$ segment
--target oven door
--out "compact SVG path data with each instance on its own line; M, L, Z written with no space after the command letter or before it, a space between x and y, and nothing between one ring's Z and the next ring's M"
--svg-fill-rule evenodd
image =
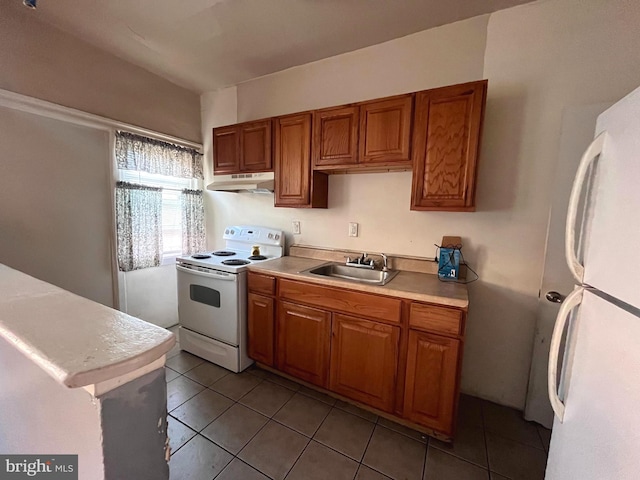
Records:
M192 267L184 265L177 265L178 303L178 311L180 324L185 328L234 346L239 346L239 325L241 313L240 300L242 274L229 273L200 267Z

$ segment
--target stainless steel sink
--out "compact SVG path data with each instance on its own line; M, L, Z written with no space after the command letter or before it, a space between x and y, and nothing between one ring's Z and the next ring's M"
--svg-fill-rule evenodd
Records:
M395 277L400 272L388 270L386 271L354 267L338 263L328 263L320 266L305 270L300 273L308 273L314 275L337 278L344 280L375 285L385 285Z

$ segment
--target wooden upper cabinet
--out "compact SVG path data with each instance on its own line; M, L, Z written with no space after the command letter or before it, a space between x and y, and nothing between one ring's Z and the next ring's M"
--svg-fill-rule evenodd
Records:
M271 119L261 121L245 123L239 126L240 134L240 172L247 172L270 171L272 168L272 142Z
M215 173L233 173L239 171L240 167L240 139L239 130L237 125L222 127L213 129L213 165Z
M275 130L275 144L274 148L275 170L275 207L292 207L307 208L312 207L327 208L327 193L328 181L326 175L319 172L312 172L311 165L311 113L305 113L276 118L274 126Z
M444 433L452 436L456 401L458 370L458 361L460 346L460 340L409 330L409 336L404 401L404 416L410 420Z
M360 107L360 127L359 160L360 164L389 164L393 166L403 165L410 168L411 162L410 150L411 146L411 130L413 99L412 94L363 103Z
M393 411L395 394L399 347L400 327L393 326L334 313L332 332L330 389L340 394L388 412Z
M310 183L311 169L310 154L311 132L311 114L301 114L276 119L275 132L275 173L276 191L275 206L291 206L308 205L310 201Z
M475 211L475 185L482 124L486 97L487 81L481 81L430 90L417 93L414 123L413 148L413 161L412 210Z
M214 173L223 174L262 172L272 170L272 142L271 119L262 120L217 128L213 129L213 159Z
M315 111L313 115L313 167L333 165L349 165L357 163L358 159L359 106L349 106Z
M328 378L331 328L331 314L325 311L281 301L279 304L277 320L277 367L284 372L319 386L326 387Z

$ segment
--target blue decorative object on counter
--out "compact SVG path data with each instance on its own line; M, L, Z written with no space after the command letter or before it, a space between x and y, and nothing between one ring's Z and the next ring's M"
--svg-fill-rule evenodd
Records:
M441 247L440 250L439 257L438 276L443 279L458 279L460 262L460 248L449 248Z

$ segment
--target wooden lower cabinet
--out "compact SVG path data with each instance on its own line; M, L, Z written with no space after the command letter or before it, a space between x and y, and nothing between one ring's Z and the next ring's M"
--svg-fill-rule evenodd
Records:
M439 431L452 433L453 428L453 421L456 403L458 360L461 342L456 339L410 330L409 337L404 402L404 417L411 421Z
M452 439L458 391L458 378L464 334L465 312L460 309L381 296L368 293L327 287L250 272L248 316L249 356L262 364L365 405L423 427L441 439Z
M392 412L394 407L400 328L380 323L334 313L332 331L330 389L337 393L385 411Z
M274 298L268 297L252 293L248 293L248 354L250 358L269 366L274 366L275 329L274 316Z
M331 314L325 311L281 301L278 307L277 322L277 368L284 372L316 385L327 388L328 379L331 324Z

